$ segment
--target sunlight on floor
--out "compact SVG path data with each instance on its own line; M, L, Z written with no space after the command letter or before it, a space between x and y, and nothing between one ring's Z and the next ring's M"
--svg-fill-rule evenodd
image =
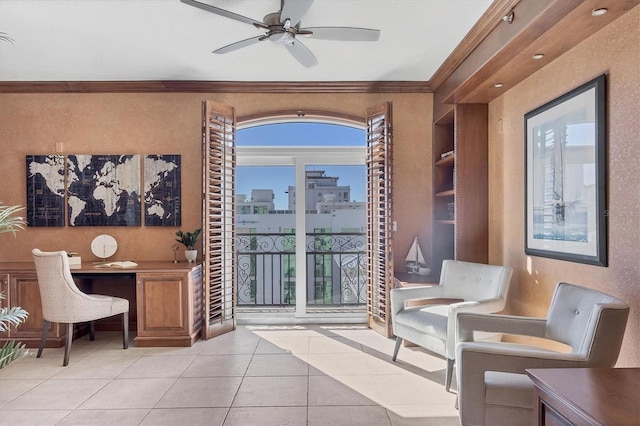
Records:
M240 326L233 332L184 348L143 348L132 345L123 351L118 332L99 332L92 343L86 335L73 342L69 367L62 367L63 348L45 349L42 359L35 359L35 349L30 356L0 370L0 424L37 424L58 425L129 424L152 425L173 424L237 426L324 425L402 426L409 425L445 426L459 424L454 393L446 393L443 386L445 361L416 348L401 347L397 363L390 360L394 342L361 325L316 325L260 326Z
M252 331L276 347L292 354L310 366L310 378L317 374L325 375L335 382L332 390L336 405L350 394L357 393L362 398L381 406L404 418L457 417L459 412L454 408L455 394L445 392L442 384L444 361L417 348L401 348L397 362L391 362L394 341L377 334L364 325L320 325L307 327L299 326L246 326L247 330ZM343 385L341 390L336 384Z

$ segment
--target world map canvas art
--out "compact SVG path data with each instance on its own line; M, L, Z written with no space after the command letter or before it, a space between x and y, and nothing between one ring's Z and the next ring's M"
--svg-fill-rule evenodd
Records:
M67 160L67 185L68 225L73 226L141 226L140 167L140 155L68 155Z
M26 155L27 183L27 226L32 227L63 227L65 223L64 206L65 185L64 178L64 155Z
M181 226L181 155L146 155L144 159L144 187L145 221L145 226Z

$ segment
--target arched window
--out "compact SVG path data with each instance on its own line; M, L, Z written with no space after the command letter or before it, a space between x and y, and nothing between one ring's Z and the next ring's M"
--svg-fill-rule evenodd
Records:
M363 123L334 118L284 117L250 120L250 125L239 123L236 138L237 156L236 189L237 198L236 219L238 271L237 292L238 316L251 312L255 318L255 308L268 309L279 313L295 311L295 317L304 317L311 313L316 319L323 314L335 320L336 305L342 307L339 320L366 321L366 255L365 251L366 203L366 135Z

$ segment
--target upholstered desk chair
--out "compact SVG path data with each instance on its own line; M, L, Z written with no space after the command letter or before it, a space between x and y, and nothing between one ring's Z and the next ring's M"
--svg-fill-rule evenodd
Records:
M613 367L617 361L629 312L628 304L612 296L590 289L561 282L556 288L546 318L531 318L505 315L459 314L458 319L458 333L460 342L457 347L458 402L461 425L533 425L534 386L524 371L532 368ZM553 340L569 346L570 352L551 351L523 344L474 342L472 334L477 330L516 335L524 335Z
M475 312L492 313L501 311L505 305L512 274L512 268L508 267L450 260L443 260L439 285L401 288L391 289L391 310L392 328L397 340L392 358L395 362L403 338L447 359L445 383L446 391L450 389L455 357L456 317L459 312ZM501 335L494 333L485 333L477 339L500 340ZM419 302L420 306L413 306Z
M73 323L90 322L90 339L95 340L95 320L121 314L123 315L123 348L128 349L128 323L129 301L121 298L101 295L85 294L78 289L72 278L66 252L62 251L54 252L43 252L36 248L32 252L35 264L41 298L43 318L44 320L43 331L37 355L38 359L42 354L51 322L63 323L67 325L66 338L63 366L67 366L73 337Z

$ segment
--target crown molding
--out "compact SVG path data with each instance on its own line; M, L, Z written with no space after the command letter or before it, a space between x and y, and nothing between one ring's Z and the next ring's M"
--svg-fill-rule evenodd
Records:
M428 93L432 92L429 82L406 81L322 82L242 82L220 81L188 81L172 80L170 81L30 81L0 82L0 93L169 93L173 92L188 93Z

